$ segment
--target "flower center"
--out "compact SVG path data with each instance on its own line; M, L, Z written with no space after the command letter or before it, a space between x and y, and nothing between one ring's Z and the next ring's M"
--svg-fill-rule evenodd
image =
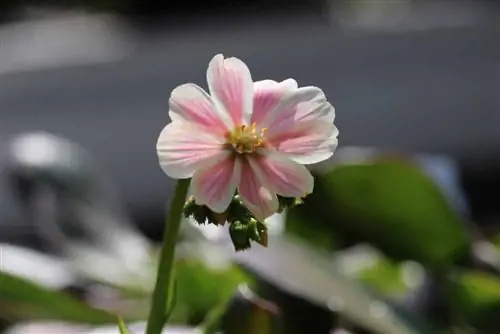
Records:
M265 147L265 143L263 138L265 133L267 129L265 127L259 131L257 128L256 123L252 123L251 125L242 125L238 127L233 131L228 133L227 137L228 139L228 144L239 154L244 154L253 153L259 148Z

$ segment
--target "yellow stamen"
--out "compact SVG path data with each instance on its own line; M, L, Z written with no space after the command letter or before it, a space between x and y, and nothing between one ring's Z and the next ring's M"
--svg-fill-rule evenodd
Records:
M265 147L265 142L263 138L267 129L265 128L258 130L256 122L249 125L241 125L227 135L228 140L228 144L239 154L243 154L254 153L258 148Z

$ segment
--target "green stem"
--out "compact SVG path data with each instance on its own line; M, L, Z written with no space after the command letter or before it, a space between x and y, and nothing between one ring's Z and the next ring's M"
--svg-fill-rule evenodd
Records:
M118 326L120 333L121 334L130 334L130 333L122 318L121 317L117 317Z
M161 334L164 326L167 320L167 304L171 297L172 281L174 262L174 253L183 213L183 209L190 183L190 179L182 179L177 182L173 198L171 203L166 225L164 231L156 282L151 301L151 307L146 330L146 334Z

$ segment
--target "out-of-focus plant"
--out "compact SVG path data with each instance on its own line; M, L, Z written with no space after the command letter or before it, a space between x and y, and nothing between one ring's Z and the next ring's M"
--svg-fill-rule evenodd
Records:
M404 262L398 262L385 256L372 247L367 247L360 245L344 250L335 253L335 262L339 268L340 272L348 277L352 277L385 296L395 300L401 300L411 291L423 283L424 274L422 266L415 262L408 261Z
M481 333L488 334L497 334L500 328L500 319L498 315L500 314L500 278L496 275L475 270L463 270L455 273L454 281L449 290L448 293L454 313L460 319L457 319L461 325L468 325Z
M304 205L297 208L291 215L299 215L302 221L310 221L315 227L333 238L337 237L348 243L369 242L390 256L402 260L411 259L437 269L462 259L467 252L471 242L460 218L451 208L435 184L415 166L403 161L374 161L373 163L337 166L328 172L317 176L317 189L308 199Z
M120 333L121 334L130 334L129 329L128 330L127 326L121 317L117 317L117 322Z
M10 275L6 273L0 272L0 310L1 318L12 320L31 319L53 319L94 324L108 323L113 322L115 317L112 314L102 310L98 310L58 292L44 288L32 282Z
M369 266L359 269L354 276L377 291L396 300L400 299L399 292L403 292L401 266L396 262L409 260L422 264L429 280L418 293L431 294L427 301L428 315L434 320L443 321L444 325L463 328L500 328L487 314L495 311L495 281L498 277L500 256L487 241L478 234L473 225L468 222L454 209L433 180L427 176L411 157L374 155L362 161L337 164L318 173L315 192L307 198L302 206L288 213L286 232L304 238L318 247L334 250L361 243L368 243L390 258L384 260L380 258ZM497 274L480 274L485 276L463 275L459 277L455 274L458 267L484 268ZM491 303L477 302L478 294L486 300ZM484 282L482 289L477 289L481 278ZM307 234L307 228L314 231ZM439 305L439 312L433 310Z
M177 300L172 315L171 321L176 322L176 320L184 323L197 324L204 318L211 309L227 302L231 297L239 284L251 282L250 278L240 270L231 265L224 268L214 268L207 265L201 261L196 259L180 259L176 264L176 272Z
M140 320L147 314L146 304L151 288L143 286L139 289L135 286L131 288L124 286L106 286L107 293L101 289L97 290L91 300L87 298L96 284L105 287L103 282L96 282L88 287L82 286L83 295L79 301L62 292L49 287L45 287L35 281L24 279L5 273L0 273L0 318L10 323L17 321L56 320L87 324L108 324L114 321L114 314L123 314L126 320ZM197 324L205 317L210 310L228 301L239 284L251 282L250 278L229 262L223 267L215 268L199 258L186 256L176 261L176 291L175 310L172 314L172 321L178 323L185 323ZM106 308L106 312L95 307Z
M429 333L421 330L406 319L398 314L385 302L370 293L351 279L340 273L333 260L329 255L293 238L282 236L271 236L269 249L261 249L257 248L248 253L244 252L236 255L236 261L252 273L258 280L258 294L265 298L274 301L280 307L283 320L284 332L288 334L303 333L309 331L317 333L328 333L335 324L335 320L338 316L343 319L343 324L348 323L356 328L362 328L367 331L377 333L395 334L412 333Z
M221 318L221 328L224 334L280 334L284 333L280 308L275 304L263 299L256 294L246 285L243 284L238 287L229 303L227 305L225 313Z

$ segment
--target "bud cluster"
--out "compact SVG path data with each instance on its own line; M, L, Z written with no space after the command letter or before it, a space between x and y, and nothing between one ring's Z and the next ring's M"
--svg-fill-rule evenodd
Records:
M258 220L245 206L239 195L235 194L230 204L224 213L216 213L212 211L206 205L198 205L192 196L187 200L184 207L184 216L187 218L191 217L196 222L201 225L210 224L222 226L228 222L230 237L236 251L242 251L251 248L251 241L256 242L267 248L268 240L268 232L267 227L264 222ZM288 198L278 196L279 202L278 214L282 212L286 209L299 205L303 202L301 198Z

